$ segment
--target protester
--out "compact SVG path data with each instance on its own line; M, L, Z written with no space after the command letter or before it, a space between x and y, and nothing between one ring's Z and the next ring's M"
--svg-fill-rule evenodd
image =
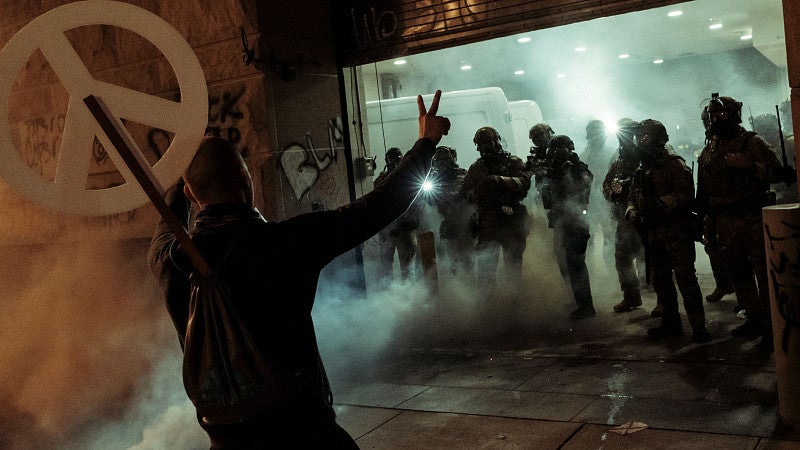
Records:
M205 138L181 182L167 193L167 202L185 226L189 217L189 201L199 209L190 236L213 271L212 277L201 277L190 265L186 250L162 219L152 240L148 258L150 266L165 294L167 306L184 352L184 382L202 369L188 353L190 346L199 344L188 338L209 330L197 330L198 324L210 318L200 316L205 310L190 302L206 278L220 280L229 290L231 325L238 328L248 345L235 349L229 360L254 361L262 366L264 378L240 383L236 367L231 367L233 388L239 395L222 403L219 408L226 408L225 419L218 419L217 410L203 406L208 399L187 392L195 405L199 423L210 437L213 448L358 448L352 438L336 422L331 391L318 349L311 314L319 275L322 268L336 257L372 236L402 214L413 200L418 190L409 188L414 180L423 179L429 170L437 143L449 129L449 120L437 115L441 92L437 90L429 111L419 96L419 139L394 172L363 197L338 209L308 213L280 222L267 222L253 206L253 185L247 166L233 144L220 138ZM318 230L338 230L336 240ZM222 347L230 342L215 342Z

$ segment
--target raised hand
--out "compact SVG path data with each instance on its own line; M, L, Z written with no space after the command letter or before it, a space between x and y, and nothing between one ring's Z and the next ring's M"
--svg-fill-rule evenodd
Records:
M449 119L437 115L441 94L441 90L436 90L430 109L426 109L424 102L421 95L417 98L419 113L419 137L431 139L434 144L438 144L444 134L446 136L450 128L450 123Z

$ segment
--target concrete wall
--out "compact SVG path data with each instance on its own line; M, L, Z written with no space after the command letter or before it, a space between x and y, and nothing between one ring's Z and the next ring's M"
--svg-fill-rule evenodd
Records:
M349 200L343 144L338 87L327 1L305 2L303 7L316 9L315 14L306 14L290 1L258 2L253 0L191 1L134 0L129 2L162 17L184 37L199 58L209 90L208 130L238 143L253 174L256 190L256 203L267 218L277 220L316 208L333 208ZM57 165L69 94L42 53L36 50L16 77L8 104L10 128L15 148L0 151L19 151L23 160L47 181L53 178ZM36 202L20 194L20 188L0 180L0 210L5 211L7 220L0 221L0 245L80 240L91 237L103 240L148 237L158 216L150 205L112 216L87 217L44 210ZM180 94L176 76L161 52L144 38L127 30L106 25L92 25L66 31L66 36L94 78L164 98L177 99ZM0 18L0 45L4 45L19 30L37 16L66 2L26 1L3 6ZM125 182L98 141L94 144L86 189L100 189ZM172 132L129 122L125 124L150 161L154 163L169 145ZM243 61L242 28L255 61L248 65Z

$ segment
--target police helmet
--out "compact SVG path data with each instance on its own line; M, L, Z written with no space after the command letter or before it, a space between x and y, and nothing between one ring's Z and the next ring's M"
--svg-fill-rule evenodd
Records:
M594 139L604 137L606 133L606 128L604 122L601 120L595 119L588 122L586 128L586 139Z
M737 124L741 123L741 115L742 103L732 97L726 96L720 96L715 92L707 105L709 116L712 120L715 113L722 112L728 112L729 114L730 120Z
M568 160L569 156L574 150L574 143L571 138L565 135L557 135L550 139L545 160L546 160L546 165L551 169L557 169L561 166Z
M497 130L491 127L481 127L476 132L473 141L476 145L477 149L480 153L490 152L491 153L497 152L502 149L500 142L501 138Z
M766 113L750 118L752 128L755 132L769 141L778 138L779 130L779 125L777 116Z
M669 139L665 126L660 121L652 119L647 119L640 122L640 123L634 137L636 145L642 147L646 147L650 149L663 149Z
M529 139L534 140L539 136L546 134L553 135L554 131L548 124L544 123L537 123L530 128L529 133Z
M770 130L777 128L778 121L777 117L773 114L768 114L766 113L750 118L750 122L754 130L759 134L763 134L762 131Z
M630 118L625 117L620 119L616 123L618 132L622 130L631 131L635 129L638 125L638 122Z
M616 134L618 138L622 138L624 139L631 140L639 124L639 123L630 118L625 117L620 119L616 122L617 128Z
M438 167L439 166L455 166L457 159L457 153L455 149L451 147L445 146L438 146L433 157L433 165Z
M403 156L402 151L396 147L392 147L387 150L385 154L385 161L387 166L395 165L399 163Z
M550 141L548 147L553 148L567 149L573 152L575 148L572 139L565 135L555 135Z

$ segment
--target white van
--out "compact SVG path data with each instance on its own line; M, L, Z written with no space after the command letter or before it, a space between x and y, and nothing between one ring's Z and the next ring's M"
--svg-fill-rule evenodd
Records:
M532 126L536 124L544 121L539 105L534 100L520 100L518 101L509 102L509 109L511 113L513 134L516 145L516 149L507 148L508 151L525 160L529 154L532 143L529 138L529 131Z
M529 145L523 143L525 150L522 156L517 152L516 134L512 125L512 115L506 95L500 87L483 88L454 91L442 93L438 115L448 117L451 122L451 130L438 144L455 148L458 154L458 165L466 169L480 157L473 142L474 134L480 127L489 126L495 128L501 136L505 150L522 157L527 154ZM366 102L369 144L369 152L376 157L376 175L385 167L384 155L387 148L398 147L404 152L408 150L418 138L418 109L415 96ZM433 94L423 96L426 106L430 106ZM532 109L528 107L525 111L524 115L530 115ZM525 141L527 142L527 129L525 129ZM525 101L537 106L535 102Z

